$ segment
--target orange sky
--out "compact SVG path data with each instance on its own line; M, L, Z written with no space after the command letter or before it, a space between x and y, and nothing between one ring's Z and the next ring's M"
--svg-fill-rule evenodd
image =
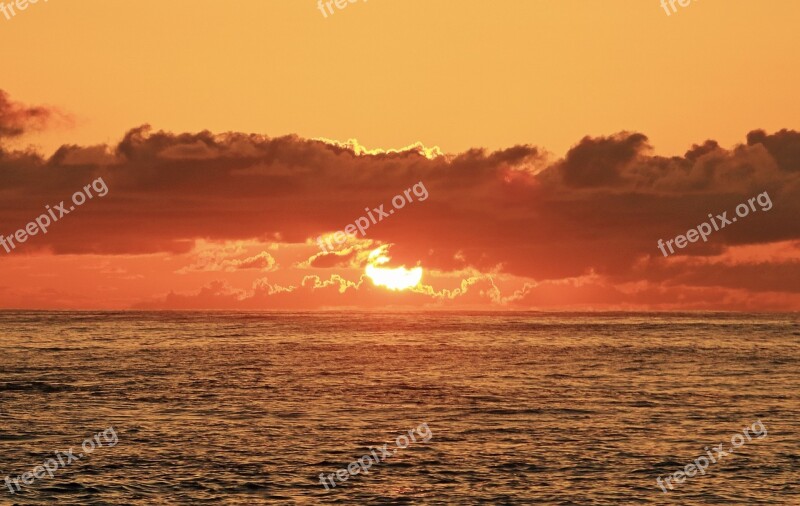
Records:
M695 1L668 17L657 0L586 2L574 0L473 2L405 0L358 1L324 19L313 0L219 2L187 0L125 2L42 0L8 20L0 14L0 42L4 48L0 86L0 234L8 236L101 176L109 194L93 199L9 253L0 248L0 308L143 308L306 309L344 307L420 307L508 309L800 309L800 230L797 224L800 190L800 114L797 28L800 12L797 1ZM422 180L430 197L408 204L336 254L324 255L314 241L319 234L335 232ZM774 204L664 259L655 241L667 240L767 190ZM371 250L387 244L390 266L423 267L422 284L413 290L390 291L362 276ZM401 148L418 142L441 150L368 153L359 148ZM359 140L350 146L311 139Z

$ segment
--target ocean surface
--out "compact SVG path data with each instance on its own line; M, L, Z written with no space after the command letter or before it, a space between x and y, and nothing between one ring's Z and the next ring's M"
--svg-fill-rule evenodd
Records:
M101 447L12 494L6 482L0 483L0 504L120 505L157 504L431 504L443 505L500 504L616 505L635 504L800 504L800 315L588 313L320 313L0 312L0 479L16 478L71 447L77 455L84 440L112 427L119 441ZM731 437L760 420L767 434L749 441L665 494L655 479L670 476L723 442L728 449ZM319 474L331 474L387 442L394 455L326 491ZM430 439L397 449L395 439L424 423L430 428Z

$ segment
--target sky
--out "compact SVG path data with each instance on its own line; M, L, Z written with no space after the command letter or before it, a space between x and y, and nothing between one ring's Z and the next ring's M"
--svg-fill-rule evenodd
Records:
M799 5L793 1L696 0L667 14L657 0L588 2L567 0L505 1L359 0L324 15L313 0L129 2L41 0L7 19L0 13L0 91L0 232L10 245L0 247L0 307L47 309L363 309L712 310L793 311L800 310L800 165L798 36ZM52 223L25 234L14 236L43 215ZM666 244L705 223L711 232Z

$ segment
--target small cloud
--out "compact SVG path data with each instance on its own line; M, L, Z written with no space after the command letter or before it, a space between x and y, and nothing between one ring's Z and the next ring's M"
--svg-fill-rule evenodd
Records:
M262 272L274 271L277 267L277 263L273 256L263 250L255 255L242 258L236 258L246 254L249 244L244 244L248 241L230 241L220 244L199 240L193 252L195 259L193 263L175 272L182 274L193 272L233 272L241 270L258 270Z

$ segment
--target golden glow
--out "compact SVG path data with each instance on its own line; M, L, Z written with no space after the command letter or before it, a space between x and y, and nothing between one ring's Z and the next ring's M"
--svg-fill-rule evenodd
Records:
M428 159L434 159L445 155L438 146L428 148L419 141L411 145L398 149L369 149L359 143L357 139L350 139L345 142L320 137L313 139L327 144L350 150L357 156L369 155L392 154L414 152Z
M408 270L404 266L393 268L377 267L389 262L390 258L385 254L387 246L381 246L370 253L367 266L365 271L367 275L373 282L376 286L383 286L391 290L402 290L416 286L420 283L422 275L422 267L416 267Z

